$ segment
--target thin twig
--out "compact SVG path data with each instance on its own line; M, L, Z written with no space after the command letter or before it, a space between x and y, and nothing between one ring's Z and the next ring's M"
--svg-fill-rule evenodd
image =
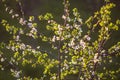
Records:
M23 19L25 19L25 15L23 10L22 3L18 0L18 3L20 7L20 9Z

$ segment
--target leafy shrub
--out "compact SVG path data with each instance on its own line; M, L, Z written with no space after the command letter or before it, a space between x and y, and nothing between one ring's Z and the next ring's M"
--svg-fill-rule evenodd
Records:
M53 15L49 13L47 13L44 15L39 15L38 18L41 24L46 24L46 31L39 31L39 29L41 29L35 21L35 17L34 16L30 16L28 20L24 20L24 11L23 13L23 17L21 17L17 14L10 10L6 7L6 11L11 15L13 19L17 19L19 23L23 26L21 27L17 27L14 25L9 24L8 20L2 19L1 23L5 28L7 32L12 35L12 39L10 39L8 43L5 43L1 42L0 53L1 62L0 66L1 70L8 69L8 70L13 77L18 80L68 80L72 77L77 80L107 80L108 78L116 80L116 79L120 78L116 75L118 75L120 71L120 67L113 69L108 65L112 65L119 66L119 63L118 64L116 60L115 62L114 60L119 57L120 53L120 42L119 42L113 46L107 49L105 47L108 41L111 37L112 32L118 30L118 25L120 24L120 20L116 20L115 24L114 22L113 24L112 20L110 16L111 14L111 8L115 7L115 4L111 3L108 3L102 7L99 11L95 12L93 16L90 16L87 20L83 21L77 9L78 8L74 8L72 12L72 17L70 14L69 5L70 7L69 0L64 0L63 5L64 3L64 14L62 15L63 23L59 23L53 20ZM34 47L28 43L23 39L28 39L28 41L32 39L35 40L40 40L41 44L40 42L36 47ZM33 70L32 71L36 70L38 70L31 75L25 72L28 67ZM43 42L46 46L51 47L51 49L44 48ZM93 34L97 34L97 38L95 40Z

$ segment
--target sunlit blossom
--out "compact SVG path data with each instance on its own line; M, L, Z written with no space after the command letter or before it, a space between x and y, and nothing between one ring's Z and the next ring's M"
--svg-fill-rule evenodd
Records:
M4 69L2 66L1 70L3 71Z
M33 33L38 31L37 30L36 28L31 28L33 29L29 32Z
M65 70L66 69L70 68L68 67L70 66L66 63L64 63Z
M20 77L20 71L16 71L15 73L15 77L18 78Z
M98 57L98 53L97 52L94 56L94 63L98 62L99 61Z
M10 48L14 51L15 51L15 47L13 46Z
M6 60L3 58L1 58L1 62L4 62Z
M5 11L8 11L9 9L10 8L6 7Z
M20 18L19 22L21 25L25 25L26 24L26 20L25 20L22 18Z
M37 49L40 49L40 46L37 46Z
M66 16L64 15L63 14L62 19L66 19Z
M26 47L24 43L23 43L19 46L21 47L19 48L24 50Z
M89 41L92 39L87 35L85 35L84 38Z
M20 15L16 14L13 16L17 17Z
M80 46L78 45L76 46L72 47L76 50L80 48Z
M16 41L19 41L20 37L18 34L16 37Z
M73 38L68 45L68 46L73 47L75 45L74 40L76 39Z
M12 14L13 12L12 8L9 12L9 14Z
M86 46L86 45L84 41L82 40L80 40L80 45L81 45L84 50Z
M12 18L15 18L14 14L13 16L12 14Z
M52 41L53 42L55 42L56 38L57 37L53 36Z

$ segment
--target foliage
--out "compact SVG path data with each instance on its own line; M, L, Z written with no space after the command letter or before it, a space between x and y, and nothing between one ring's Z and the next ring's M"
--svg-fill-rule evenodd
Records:
M42 27L37 26L39 25L35 22L35 17L31 15L27 21L24 17L21 17L17 14L10 10L9 11L7 6L6 8L6 12L10 14L12 19L17 19L19 23L23 26L22 27L18 27L9 23L7 20L3 19L2 20L1 24L3 25L7 32L8 32L12 35L12 39L7 43L0 42L0 46L1 44L0 51L0 60L1 58L0 66L1 70L3 70L8 69L8 70L12 76L16 78L18 80L64 80L69 79L70 76L72 76L76 75L78 80L105 80L109 77L114 80L118 79L116 75L120 73L120 68L114 69L113 70L108 68L110 66L106 66L106 64L113 64L112 61L114 58L118 58L120 55L120 42L119 42L113 46L109 47L111 48L106 49L105 46L107 42L111 37L112 32L118 30L118 25L120 24L120 20L116 20L115 24L114 22L113 24L110 14L111 16L111 8L115 7L115 4L111 3L108 3L102 7L101 7L100 11L95 12L93 16L90 16L87 20L83 21L80 15L80 14L76 8L74 8L72 12L74 14L70 15L69 13L70 13L69 9L70 3L69 5L69 0L64 0L63 5L64 3L64 13L62 17L63 21L63 23L59 23L53 20L53 18L52 14L48 13L47 14L38 16L38 18L41 24L44 23L46 24L46 30L52 34L48 35L47 36L45 32L41 31L38 30ZM47 51L47 49L42 49L45 48L41 45L37 45L36 47L31 46L33 45L27 44L24 40L24 38L38 40L42 41L41 42L40 44L45 43L50 47L51 47L51 51ZM33 77L25 74L24 67L26 66L28 65L34 69L37 69L39 66L40 75ZM97 39L93 38L92 34L96 34L97 32ZM114 62L115 65L119 66L119 63ZM55 55L53 59L53 56L50 55ZM24 16L24 11L23 14Z

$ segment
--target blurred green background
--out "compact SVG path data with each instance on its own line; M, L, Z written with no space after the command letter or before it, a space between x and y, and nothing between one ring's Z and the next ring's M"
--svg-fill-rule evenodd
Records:
M63 0L20 0L22 4L22 8L24 12L25 17L27 20L29 16L35 16L37 19L38 15L44 14L48 12L53 14L54 18L57 22L61 23L62 20L61 17L64 12L63 11ZM94 14L95 11L99 10L101 6L105 4L102 0L70 0L70 10L72 11L73 8L78 8L79 11L84 22L89 16L90 16ZM2 19L6 19L10 24L18 26L18 27L21 26L16 19L12 19L10 14L5 11L5 9L4 4L0 1L0 22ZM110 1L116 4L116 6L112 11L111 17L113 18L113 22L115 22L116 19L120 19L120 0L112 0ZM15 13L20 14L18 15L22 16L22 14L20 10L20 6L16 2L15 0L6 0L5 4L15 11ZM0 24L0 42L4 42L6 43L11 39L11 35L7 32L6 31L4 27ZM109 47L114 44L118 41L120 41L120 29L117 31L113 33L115 34L112 34L112 38L109 41L107 45L107 47ZM14 80L13 76L12 78L11 76L7 71L7 70L4 71L0 70L0 80ZM26 71L26 75L32 76L30 75L34 76L33 77L39 74L40 74L39 70L30 70L33 69L28 66L25 67L27 68L23 69ZM34 46L37 44L38 44L39 40L38 42L30 40L31 41L27 42ZM45 46L45 47L49 49L48 46ZM37 20L35 21L39 23L39 21ZM73 80L72 77L71 80Z

